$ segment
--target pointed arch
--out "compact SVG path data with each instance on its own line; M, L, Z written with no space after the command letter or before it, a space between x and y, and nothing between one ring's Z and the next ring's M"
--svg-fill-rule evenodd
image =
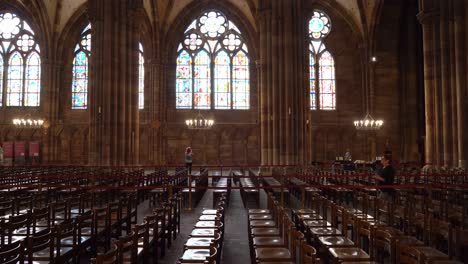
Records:
M330 19L327 14L320 10L315 9L308 23L309 53L309 79L310 109L313 110L336 110L336 91L335 66L333 55L327 50L323 41L330 33L332 28L332 24Z
M249 78L250 80L249 71L249 59L246 53L242 49L234 56L233 63L233 109L249 109L250 93L250 89Z
M198 52L195 57L194 62L194 100L193 104L195 109L209 109L211 105L211 72L210 68L211 60L209 55L207 51L203 49Z
M320 110L336 110L336 91L335 82L336 84L335 75L335 66L334 59L331 53L326 51L320 55L319 68L320 92Z
M29 55L27 59L26 67L25 96L24 94L25 99L24 106L31 106L35 107L39 106L40 98L40 84L41 66L40 68L41 62L40 57L38 53L34 51Z
M228 53L224 50L222 50L217 53L214 63L215 65L214 73L215 87L215 109L229 109L231 104L231 86L230 82L231 76L230 62L231 60Z
M192 59L190 54L185 50L181 50L177 58L176 79L176 107L180 109L187 109L192 107Z
M8 64L8 70L7 77L8 75L7 90L7 106L21 106L23 91L24 70L23 63L23 59L20 53L16 50L10 57Z
M241 31L237 26L220 11L215 9L209 9L196 17L185 29L184 34L185 38L178 45L178 60L176 72L176 109L250 109L250 86L248 49ZM182 68L180 62L181 50L194 57L191 69L192 75L190 80L180 78ZM189 86L191 81L192 88L192 101L185 99L186 104L180 104L185 101L180 97L189 98L188 94L181 94L182 82L185 82L185 86Z
M36 40L35 33L27 22L16 14L9 12L0 13L0 43L2 43L2 48L0 48L0 58L2 56L0 80L1 84L0 89L3 92L6 88L6 106L19 107L25 106L36 107L40 105L40 85L41 75L40 50L39 45ZM3 99L0 95L0 105L3 105Z
M88 100L89 66L89 58L91 55L91 24L88 24L82 32L81 37L79 41L76 45L74 50L75 56L73 60L72 75L71 100L72 100L71 107L73 109L87 109L88 104Z

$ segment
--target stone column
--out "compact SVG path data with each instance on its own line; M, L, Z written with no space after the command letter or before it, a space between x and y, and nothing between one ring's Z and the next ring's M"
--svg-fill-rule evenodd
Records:
M302 75L304 50L303 44L305 35L302 14L302 0L279 0L277 1L262 1L259 8L260 54L260 76L259 87L261 99L261 142L262 164L286 165L291 164L297 164L303 161L305 128L304 129L305 105L307 98L304 94L305 83Z
M418 19L422 25L423 37L424 68L425 105L426 109L425 123L426 125L425 162L431 165L435 165L436 160L435 157L435 135L434 130L435 128L434 88L433 84L435 79L434 72L434 59L435 47L433 41L435 23L439 13L429 9L431 11L422 10L418 15Z
M440 88L441 98L442 121L441 125L443 150L443 165L447 167L451 166L452 157L451 126L451 97L450 90L451 92L450 81L450 52L449 37L448 30L449 32L448 11L448 1L440 1L440 24L439 22L440 30L440 76L441 84Z
M90 65L93 70L91 73L89 93L90 131L90 164L99 165L120 165L137 164L139 160L139 122L138 99L138 45L139 37L138 33L139 13L143 11L143 5L142 0L89 0L89 10L93 33L92 49L94 54L91 60Z
M466 86L467 85L466 72L466 62L467 58L466 49L466 40L465 25L466 19L465 10L468 6L464 0L454 0L454 23L455 31L454 29L455 54L456 62L455 60L456 81L457 115L457 121L458 127L457 132L458 146L458 166L466 168L467 166L467 159L468 137L466 134L468 130L468 123L466 111L468 110L467 102L468 94Z

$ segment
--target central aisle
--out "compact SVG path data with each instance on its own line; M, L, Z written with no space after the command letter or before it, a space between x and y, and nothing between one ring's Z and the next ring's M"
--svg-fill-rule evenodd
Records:
M247 222L247 212L243 206L239 190L232 190L229 205L226 210L225 221L225 231L222 263L226 264L243 263L250 263L250 258L248 241ZM190 211L186 210L182 210L181 217L181 231L176 240L174 240L171 248L166 251L166 255L163 259L159 259L157 263L170 264L177 263L178 258L182 255L183 250L183 246L187 240L189 235L202 212L204 208L212 208L212 204L213 190L207 190L197 207Z
M227 264L250 263L250 259L248 238L247 212L243 205L239 190L232 190L231 192L230 203L226 213L225 220L226 224L223 254L223 263Z

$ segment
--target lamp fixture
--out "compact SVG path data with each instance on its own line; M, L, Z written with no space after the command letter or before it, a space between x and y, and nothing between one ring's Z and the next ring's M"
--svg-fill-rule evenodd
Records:
M370 114L366 114L366 115L364 118L364 119L354 121L354 125L357 130L379 130L383 124L383 120L374 120Z
M188 129L211 129L214 124L214 120L212 119L206 119L199 111L198 115L193 118L185 120L185 123Z
M26 116L22 118L16 118L12 120L12 122L15 127L22 128L42 128L44 125L45 121L42 119L37 119L27 118L27 116Z

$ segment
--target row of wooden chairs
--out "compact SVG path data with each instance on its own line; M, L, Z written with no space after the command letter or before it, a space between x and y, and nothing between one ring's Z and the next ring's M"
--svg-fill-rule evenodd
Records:
M249 209L248 214L248 227L250 251L252 263L268 263L272 262L313 264L321 262L316 257L316 252L314 248L304 241L304 234L296 229L292 221L284 210L275 199L273 193L268 193L268 209Z
M224 235L224 218L225 210L228 198L227 193L223 193L218 197L215 209L205 209L195 225L187 241L184 246L184 251L177 263L194 263L217 264L221 263L221 257Z

